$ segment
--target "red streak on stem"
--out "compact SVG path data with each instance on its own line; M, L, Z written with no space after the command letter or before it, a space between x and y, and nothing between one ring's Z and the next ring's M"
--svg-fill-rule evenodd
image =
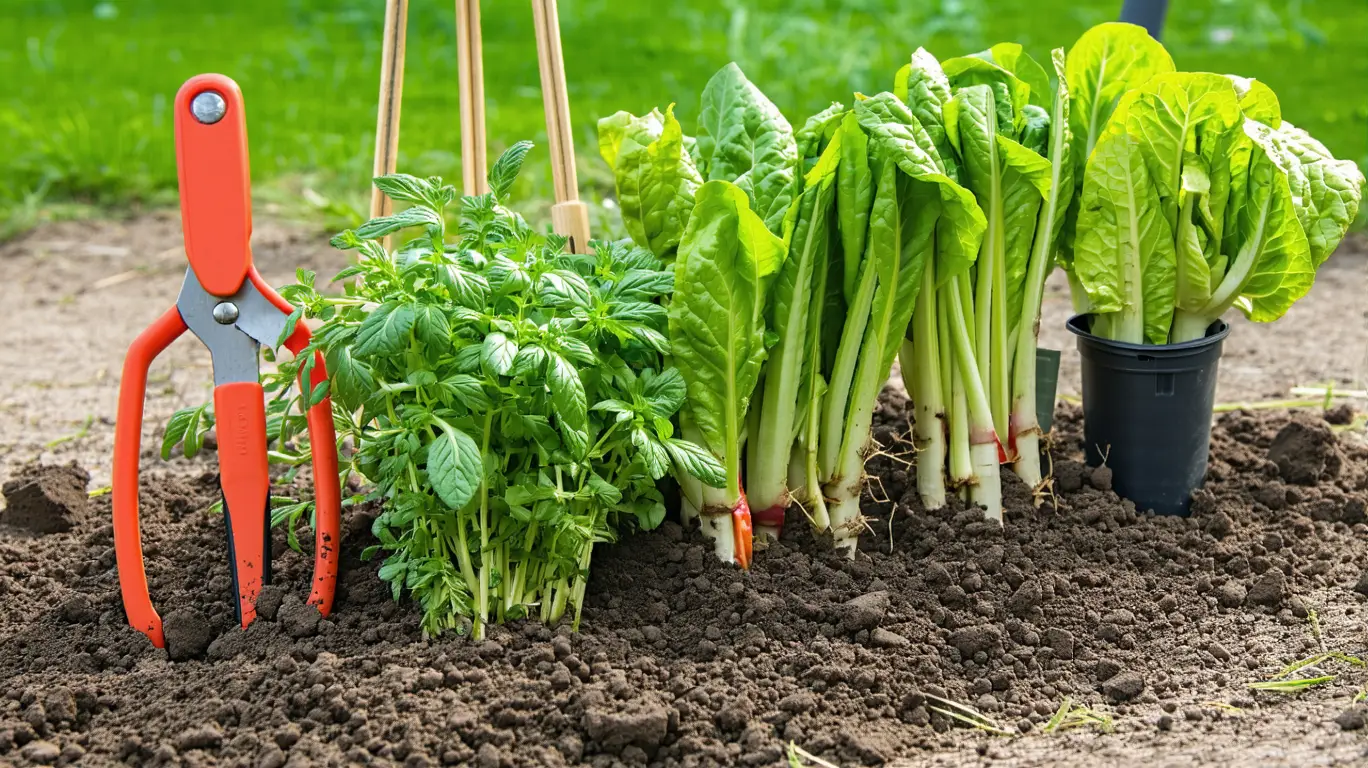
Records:
M775 505L763 510L754 510L751 512L753 523L757 525L768 526L775 528L776 534L781 533L783 524L785 520L786 505Z
M735 553L736 560L743 569L748 569L750 564L752 552L753 531L752 516L745 493L741 492L739 501L732 510L732 518Z

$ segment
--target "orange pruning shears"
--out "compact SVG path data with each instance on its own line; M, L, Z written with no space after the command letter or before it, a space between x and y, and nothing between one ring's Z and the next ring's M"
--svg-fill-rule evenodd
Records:
M174 120L184 243L189 265L177 302L131 344L124 364L116 425L112 496L115 546L123 603L130 625L147 635L157 647L165 647L162 622L151 602L142 554L138 515L140 442L148 371L153 359L188 329L209 349L212 359L220 476L238 618L245 629L255 618L257 596L270 579L270 536L268 447L264 392L259 379L259 346L275 347L294 308L265 282L254 266L249 243L252 227L246 128L243 99L236 82L222 75L207 74L190 78L176 94ZM333 600L339 552L340 486L330 399L326 397L307 411L315 489L316 515L315 566L310 602L327 616ZM300 322L283 345L298 355L310 342L310 331ZM317 353L306 393L328 379L322 355Z

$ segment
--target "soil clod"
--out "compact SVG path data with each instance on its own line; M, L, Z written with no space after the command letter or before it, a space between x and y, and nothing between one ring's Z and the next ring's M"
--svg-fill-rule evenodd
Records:
M87 518L89 505L87 487L90 477L87 471L73 463L62 465L31 464L22 468L13 479L6 481L0 488L0 493L5 497L6 507L0 514L0 523L39 534L63 533L70 530Z
M201 657L208 648L212 639L211 625L203 614L193 609L178 609L166 615L163 620L163 629L168 656L173 661L183 661Z
M1280 569L1269 569L1248 591L1247 600L1252 604L1275 608L1280 607L1288 596L1288 587L1286 577Z
M1368 721L1368 706L1361 704L1356 704L1344 710L1335 718L1335 722L1339 725L1342 730L1349 731L1354 731L1363 729Z
M871 630L879 625L892 603L888 591L874 591L847 601L841 608L841 631L852 633Z
M1280 475L1285 482L1306 485L1313 485L1323 480L1333 479L1338 476L1342 464L1335 435L1324 421L1314 422L1297 420L1290 422L1277 433L1268 451L1267 458L1276 464Z
M1118 703L1128 701L1137 697L1146 689L1146 683L1144 677L1137 673L1131 672L1125 672L1112 677L1103 683L1103 692L1113 701Z

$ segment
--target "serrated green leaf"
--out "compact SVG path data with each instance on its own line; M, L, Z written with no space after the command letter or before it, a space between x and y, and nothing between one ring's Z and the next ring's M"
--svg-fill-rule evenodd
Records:
M415 321L415 313L411 305L392 301L379 305L363 322L357 332L355 354L365 357L396 354L407 345L409 333Z
M650 301L670 293L674 287L674 273L667 271L636 269L628 269L609 291L608 295L616 299L642 301Z
M547 371L547 385L552 394L557 420L562 436L571 452L577 458L582 457L588 447L586 394L583 383L578 372L570 361L560 355L551 355Z
M352 230L346 230L333 236L330 240L330 245L335 248L342 250L351 250L361 247L363 240Z
M631 442L648 473L654 479L659 479L669 472L669 454L666 447L657 439L644 429L639 427L633 429L631 435Z
M362 239L371 240L379 239L401 229L418 226L442 225L442 219L439 213L423 205L416 205L398 213L388 216L374 218L359 227L355 231L356 236Z
M791 127L778 108L755 86L749 81L735 63L729 63L711 78L703 91L697 138L703 179L732 182L746 194L752 208L762 219L770 232L777 235L781 232L783 218L793 199L798 168L797 146Z
M464 432L442 424L436 438L429 447L427 462L428 475L434 491L447 506L456 510L463 508L474 496L481 482L482 459L478 445Z
M484 354L484 345L480 343L460 348L453 357L453 366L458 373L473 374L480 370Z
M481 413L486 411L492 406L492 402L484 390L482 382L473 376L465 374L455 374L442 381L442 385L455 399L472 412Z
M498 375L507 375L510 371L519 349L517 343L502 333L494 332L485 337L482 347L482 362L492 372Z
M557 340L557 345L561 353L573 362L583 365L596 365L601 363L594 351L584 342L580 339L568 336L564 336Z
M725 469L713 454L705 449L689 441L671 438L662 443L674 465L713 488L722 488L726 481Z
M415 315L414 332L417 340L426 350L441 353L450 347L451 327L445 313L441 307L430 305L422 305L417 308Z
M212 428L214 421L209 402L201 405L177 410L168 421L162 442L161 453L163 460L169 460L176 445L185 443L184 455L188 458L193 458L202 446L203 434Z
M541 376L547 361L547 354L545 349L539 345L529 344L520 348L515 357L509 375L514 376L537 377Z
M369 367L353 358L353 348L344 344L329 347L326 357L326 363L332 385L333 401L347 410L353 411L361 406L374 389L374 380Z
M287 340L293 335L298 324L303 315L303 307L295 307L287 317L281 332L276 342L276 347L284 346Z
M435 189L429 181L406 174L397 173L373 178L374 186L395 202L424 203L431 203Z
M451 292L452 297L459 306L474 310L483 310L490 287L485 277L462 266L454 264L450 264L438 269L438 281Z
M437 377L435 373L429 370L418 370L410 373L405 379L406 382L416 387L430 386L437 383Z
M595 473L591 472L586 481L586 485L596 499L604 504L611 505L619 503L623 498L622 491Z
M202 428L202 422L207 404L191 410L186 426L182 441L183 453L186 458L195 458L203 446L203 442L207 427Z
M502 153L489 170L488 181L491 193L501 201L506 200L527 155L534 146L532 142L524 140L515 143Z
M643 377L642 395L650 406L655 416L668 418L676 413L683 404L687 394L684 378L676 368L670 368L657 374Z
M538 286L538 298L546 306L555 308L566 307L579 307L584 308L590 306L593 294L591 289L581 276L567 270L554 270L541 275Z

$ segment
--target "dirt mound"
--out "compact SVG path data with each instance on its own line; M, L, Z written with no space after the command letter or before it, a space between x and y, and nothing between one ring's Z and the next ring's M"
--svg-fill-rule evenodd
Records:
M66 532L82 522L88 514L87 486L90 479L89 472L73 464L62 465L31 464L22 468L13 479L6 481L0 489L6 501L6 507L0 514L0 524L16 527L40 534Z
M871 528L855 561L832 556L794 512L784 539L760 552L750 573L719 565L701 540L674 524L596 551L581 632L521 623L494 629L482 644L454 635L424 640L414 606L396 602L361 557L375 509L347 510L338 601L327 619L304 603L312 564L276 534L276 583L262 595L261 618L245 632L234 625L222 519L200 513L218 496L214 475L185 467L144 481L144 540L154 601L166 620L171 653L154 649L122 621L106 499L96 500L90 519L64 535L0 540L0 761L71 761L80 756L140 764L297 764L691 766L782 765L788 741L843 765L877 765L970 741L985 755L1044 765L1058 762L1063 738L1039 733L1066 697L1114 716L1116 735L1068 745L1104 764L1164 742L1173 750L1202 749L1216 734L1231 744L1315 728L1317 760L1350 762L1363 752L1351 699L1368 674L1323 662L1336 679L1310 693L1325 702L1287 718L1288 698L1250 691L1246 684L1319 649L1362 653L1360 585L1368 542L1362 516L1368 485L1368 452L1307 421L1317 435L1327 434L1341 466L1311 485L1288 481L1273 453L1290 421L1285 416L1228 415L1215 426L1212 470L1188 520L1139 514L1081 462L1079 413L1066 407L1056 416L1056 497L1036 511L1024 486L1004 472L1008 524L1000 529L959 504L928 514L915 496L915 472L900 453L907 420L898 395L887 394L874 431L886 448L868 466L879 479L864 502ZM946 700L974 706L1018 739L988 737L943 715ZM1299 760L1286 747L1257 761Z

